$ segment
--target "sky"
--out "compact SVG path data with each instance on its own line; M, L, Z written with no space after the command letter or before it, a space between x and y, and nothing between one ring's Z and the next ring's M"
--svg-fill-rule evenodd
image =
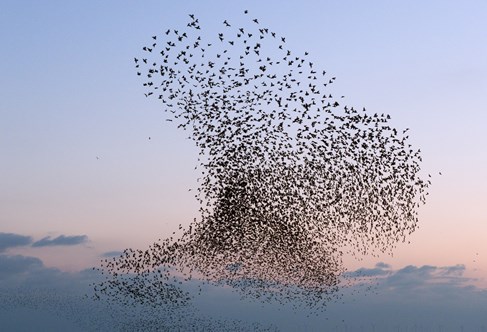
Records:
M333 90L345 96L345 104L392 116L391 123L398 128L409 128L410 140L423 154L422 172L433 175L427 203L419 208L419 228L390 255L345 260L349 271L367 271L379 280L373 292L345 290L344 303L331 303L325 313L310 317L304 312L241 301L235 296L215 289L199 304L208 317L223 313L227 317L277 326L281 330L318 330L324 327L337 330L359 330L422 329L478 330L486 327L487 289L487 175L484 168L487 163L487 131L483 129L487 119L487 3L483 1L265 1L75 1L2 1L0 5L0 242L0 286L6 299L0 307L0 319L6 330L27 330L42 323L54 330L109 330L116 324L100 309L92 323L82 319L84 313L96 310L82 295L95 275L89 271L105 256L130 248L143 248L177 230L178 224L188 225L198 213L198 205L189 189L197 187L196 150L188 135L167 123L159 103L146 98L132 62L153 35L186 24L189 14L195 14L210 35L219 31L224 20L238 19L246 9L262 23L286 37L287 47L298 52L308 52L315 65L337 77ZM40 294L48 289L50 301L42 301ZM118 319L117 327L130 322Z

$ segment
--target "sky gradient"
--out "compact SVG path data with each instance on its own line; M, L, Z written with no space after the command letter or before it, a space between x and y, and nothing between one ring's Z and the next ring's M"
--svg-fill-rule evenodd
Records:
M337 77L331 92L345 96L344 103L376 113L389 113L396 128L409 128L410 140L422 153L424 174L433 174L427 204L419 209L419 229L395 249L393 256L351 258L346 262L351 272L363 268L380 278L376 292L345 294L343 304L331 304L326 314L310 319L303 312L290 314L287 308L261 307L214 290L214 300L200 306L217 312L224 307L229 317L278 325L280 329L331 327L338 328L384 326L432 326L481 328L487 305L487 172L487 132L484 128L487 118L487 3L483 1L411 1L407 2L373 1L268 1L264 2L188 1L181 3L166 1L41 2L7 0L0 3L0 92L0 288L12 291L22 286L27 297L36 286L51 288L54 295L88 310L78 296L93 277L88 271L103 258L130 247L143 249L156 240L170 235L180 224L187 225L197 216L198 205L189 189L197 187L196 149L185 133L165 122L160 104L144 97L144 89L135 73L133 59L154 34L186 24L190 12L196 15L209 34L218 33L224 19L237 21L245 8L263 24L285 36L288 47L297 53L307 51L317 67ZM0 307L0 318L15 313L46 320L46 324L56 324L50 305L20 308L14 299L10 306ZM111 323L99 318L95 328L79 322L76 313L68 313L56 323L77 326L80 330L103 327L109 330ZM76 291L66 292L63 284L76 284Z

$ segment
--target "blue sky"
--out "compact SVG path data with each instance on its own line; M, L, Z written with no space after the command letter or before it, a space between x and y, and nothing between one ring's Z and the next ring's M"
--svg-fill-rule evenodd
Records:
M486 124L487 86L487 3L483 1L417 1L401 2L379 1L235 1L147 1L141 2L121 1L6 1L0 5L0 92L0 288L12 291L26 280L30 289L47 287L50 293L76 306L78 292L66 292L60 285L75 283L80 291L92 276L88 271L108 252L118 252L128 247L143 248L176 230L179 223L186 225L196 216L198 205L189 189L197 187L195 167L197 151L185 134L166 123L160 105L144 97L144 90L133 68L133 59L154 34L186 24L189 12L197 15L208 34L218 33L224 19L238 22L244 9L286 38L287 47L297 52L308 51L316 66L337 77L332 92L345 95L347 105L366 108L375 113L390 113L397 128L410 128L410 139L422 151L424 173L434 175L427 204L420 208L420 228L409 237L410 244L398 244L393 256L366 257L346 261L350 270L374 269L380 279L377 292L345 294L345 303L330 304L327 315L307 319L305 313L291 313L285 309L241 303L231 296L216 298L208 308L228 308L228 316L272 324L313 328L324 324L345 329L345 324L365 327L420 324L432 326L487 326L482 308L487 308L487 246L484 241L487 230ZM0 307L0 311L41 318L52 324L56 320L48 304L24 308L14 303ZM74 313L66 313L58 323L87 328ZM111 322L96 322L107 329ZM90 309L80 299L79 308Z

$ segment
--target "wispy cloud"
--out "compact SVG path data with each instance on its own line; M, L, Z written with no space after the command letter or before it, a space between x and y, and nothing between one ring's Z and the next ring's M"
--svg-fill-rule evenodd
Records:
M61 235L55 238L52 238L49 236L37 241L32 244L32 247L36 247L57 246L69 246L76 245L84 243L88 241L88 237L86 235L82 235L70 236Z
M379 261L374 268L360 268L354 271L350 271L345 273L346 278L347 277L374 277L383 276L391 274L392 271L390 271L391 266L387 264L380 262Z
M101 253L101 257L105 257L108 258L121 256L124 253L121 251L108 251L110 252L106 252L102 254Z
M2 252L10 248L15 247L24 246L28 245L32 243L32 239L30 236L26 236L17 234L9 233L0 233L0 252Z

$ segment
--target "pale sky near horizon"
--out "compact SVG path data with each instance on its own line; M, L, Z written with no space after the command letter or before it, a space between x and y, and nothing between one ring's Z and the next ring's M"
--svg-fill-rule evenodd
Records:
M376 262L386 262L397 272L408 265L419 267L425 265L441 268L464 265L460 276L481 289L487 289L487 143L487 1L411 1L405 2L377 1L149 1L7 1L0 3L0 232L15 236L0 238L0 256L11 257L18 255L41 258L44 266L75 273L96 264L103 253L122 250L127 247L144 248L197 217L198 206L190 189L196 187L196 150L186 133L170 126L157 102L144 96L144 90L135 72L133 60L153 35L186 24L190 13L195 14L209 34L218 33L224 19L237 20L245 8L263 24L285 36L288 49L302 53L306 50L316 66L337 77L333 90L346 96L344 103L376 113L390 113L394 127L409 128L411 142L422 151L424 175L433 174L427 204L419 208L419 229L408 238L410 244L399 244L393 256L365 257L363 261L351 259L346 263L352 269L375 266Z

